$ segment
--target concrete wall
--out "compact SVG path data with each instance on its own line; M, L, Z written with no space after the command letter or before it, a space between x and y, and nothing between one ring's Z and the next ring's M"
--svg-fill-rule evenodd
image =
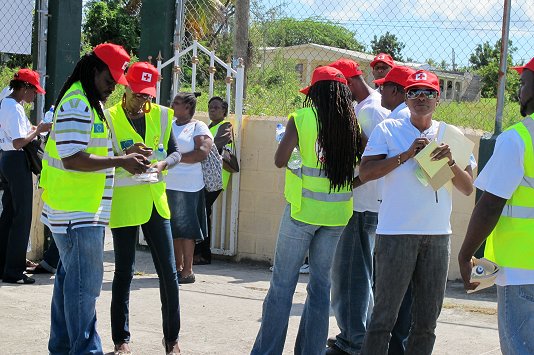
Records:
M285 123L286 118L262 117L245 117L243 127L243 135L241 155L241 183L239 207L238 250L237 259L249 259L263 261L272 261L280 219L286 202L283 196L284 182L284 169L277 169L274 165L274 154L277 147L274 138L275 127L277 123ZM475 201L475 193L468 197L464 196L455 190L453 194L453 209L451 220L453 230L449 279L456 279L460 278L457 262L457 255L465 234ZM477 156L481 133L469 131L465 134L475 143L475 156Z

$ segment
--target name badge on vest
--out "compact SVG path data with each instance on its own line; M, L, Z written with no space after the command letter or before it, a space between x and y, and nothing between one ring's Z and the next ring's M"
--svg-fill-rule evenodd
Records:
M104 127L103 123L95 123L93 126L93 132L96 133L104 133Z
M127 139L129 140L124 140L120 142L121 149L124 151L125 150L134 144L134 143L133 139Z

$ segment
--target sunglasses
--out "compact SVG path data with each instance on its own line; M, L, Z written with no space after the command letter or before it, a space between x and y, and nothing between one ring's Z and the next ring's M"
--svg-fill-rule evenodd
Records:
M428 99L434 99L438 97L438 93L436 90L428 89L417 89L413 90L410 90L406 92L406 98L409 99L414 99L418 98L421 94Z
M133 96L137 98L142 100L147 101L152 99L152 96L148 94L134 93L133 92Z

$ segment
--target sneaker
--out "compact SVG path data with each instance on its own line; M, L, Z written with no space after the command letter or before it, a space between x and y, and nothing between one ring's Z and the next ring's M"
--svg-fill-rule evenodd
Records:
M299 273L302 274L308 274L310 273L309 268L309 264L303 264L300 268Z

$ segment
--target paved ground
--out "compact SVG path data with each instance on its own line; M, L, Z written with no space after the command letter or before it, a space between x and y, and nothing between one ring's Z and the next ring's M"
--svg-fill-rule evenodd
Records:
M183 354L249 354L260 323L262 301L268 288L270 273L265 266L230 263L216 260L212 265L196 266L197 283L180 286L182 325L180 342ZM496 307L496 297L494 289L481 294L467 296L459 283L449 283L443 311L438 321L437 338L434 354L500 354L498 339ZM2 342L0 354L46 354L49 331L49 307L53 286L53 277L37 274L37 283L33 285L12 285L0 284L0 338ZM162 354L161 337L162 339L158 281L148 252L139 251L137 255L137 274L132 285L131 304L131 318L132 346L136 354ZM110 236L106 240L104 285L98 304L99 331L106 351L112 351L109 321L109 311L113 265L113 254ZM306 293L305 288L308 276L302 275L294 298L285 350L284 354L291 354ZM330 316L330 334L335 335L337 330L334 317Z

